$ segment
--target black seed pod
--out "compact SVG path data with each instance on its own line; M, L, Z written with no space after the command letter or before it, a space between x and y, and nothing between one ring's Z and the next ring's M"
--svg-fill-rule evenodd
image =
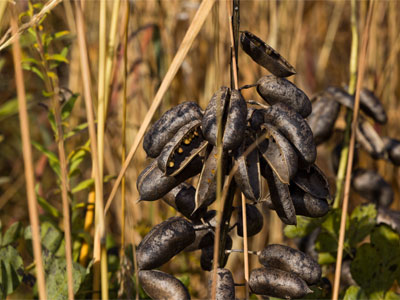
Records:
M375 203L380 206L389 207L393 201L394 197L393 189L389 183L381 176L376 172L372 170L366 170L361 168L354 171L352 177L352 186L356 192L366 199L373 203Z
M156 200L161 198L165 195L175 187L187 179L192 177L198 174L201 170L203 162L201 156L196 156L186 167L185 169L176 176L165 176L162 171L158 168L157 164L157 160L155 160L148 166L142 171L137 180L137 187L140 197L140 201L151 201Z
M232 274L228 269L222 268L218 268L217 270L216 285L215 300L235 300L235 287L233 278ZM208 291L208 298L211 299L212 279L212 274L210 280L209 278Z
M222 141L224 150L231 150L237 148L242 142L245 136L246 123L247 115L247 106L245 101L241 94L239 90L232 89L229 104L227 111L226 123L224 127L224 132Z
M311 102L305 93L291 82L284 78L280 78L272 75L268 75L260 78L257 82L257 90L259 94L265 101L271 105L282 102L290 107L304 118L311 114L312 108Z
M356 139L358 143L362 146L364 150L370 154L374 159L378 159L383 157L385 148L385 145L382 139L371 124L367 121L361 118L359 121L356 132Z
M333 100L331 95L327 93L318 96L312 107L312 112L307 121L313 133L316 145L323 143L331 137L333 131L334 125L339 113L340 107L339 103Z
M201 255L200 260L201 268L206 271L211 271L212 269L213 262L214 246L212 243L211 245L201 248ZM228 234L226 239L225 246L225 250L230 250L232 247L233 242L230 236ZM227 261L223 262L223 266L225 266L226 262ZM226 255L226 261L227 259L229 255ZM212 236L213 242L214 240L214 236ZM206 243L209 244L209 242Z
M144 290L152 299L163 300L190 300L190 296L188 291L186 287L178 279L171 275L157 270L140 270L138 276L139 274L139 281Z
M247 31L241 33L240 39L240 43L243 50L258 64L265 68L269 71L276 76L281 77L287 77L296 74L296 70L289 64L287 60L283 58L280 54L255 35Z
M265 295L275 297L291 299L297 299L302 298L309 293L313 291L307 286L306 282L299 277L291 273L281 270L270 267L266 268L260 268L252 270L250 274L249 282L249 286L252 292L259 295Z
M398 211L391 210L388 208L381 206L378 208L377 217L377 221L376 219L377 224L385 224L389 226L398 233L400 234L400 212Z
M383 139L385 146L385 150L388 154L388 157L389 159L394 165L399 166L400 166L400 141L386 137L386 138Z
M298 114L283 103L277 103L265 110L264 117L265 122L274 125L294 146L298 150L299 158L304 164L309 165L313 164L316 159L316 147L311 129L305 120Z
M263 266L267 267L271 267L286 271L294 274L298 276L303 279L306 283L311 285L316 283L320 280L322 272L321 268L317 262L309 256L302 252L298 250L291 248L287 246L276 244L270 244L260 252L259 257L259 261Z
M184 218L178 217L172 217L154 227L144 238L139 245L137 249L137 255L138 268L142 270L157 268L164 264L190 244L194 242L195 238L195 232L192 224Z
M317 198L326 199L330 199L330 195L329 184L327 179L323 172L314 164L310 166L309 170L299 170L293 178L293 182L301 189L305 192Z
M201 109L196 103L192 102L184 102L172 108L163 114L160 119L156 121L144 137L143 143L143 147L149 157L155 158L160 154L163 148L166 144L175 134L182 126L196 119L201 120L203 116Z
M181 127L175 135L165 146L157 159L159 169L163 171L165 175L174 176L180 172L206 147L208 143L204 138L200 129L201 121L199 120L195 120Z
M258 210L256 206L248 204L246 204L246 210L247 232L247 236L250 237L255 235L261 231L263 227L263 217L259 210ZM243 224L242 207L239 207L238 211L237 232L238 236L244 237L243 236Z

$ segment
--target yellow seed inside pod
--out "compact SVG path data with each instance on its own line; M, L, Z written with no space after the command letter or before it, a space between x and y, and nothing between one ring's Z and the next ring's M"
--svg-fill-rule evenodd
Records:
M170 168L174 167L174 162L170 161L168 164L168 165Z
M200 134L196 131L198 130L194 131L194 135L197 136Z
M211 173L214 174L215 174L215 169L211 169Z
M178 153L181 154L183 153L183 150L180 146L177 150Z
M189 143L190 145L191 139L190 138L186 138L185 140L184 138L184 144L188 145Z
M216 158L218 158L217 154L214 154L214 158L218 159Z

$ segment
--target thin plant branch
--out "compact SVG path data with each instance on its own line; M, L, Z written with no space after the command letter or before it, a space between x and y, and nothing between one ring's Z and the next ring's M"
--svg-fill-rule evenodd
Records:
M362 42L358 71L357 84L355 94L355 101L353 115L351 135L349 149L348 162L347 166L345 186L342 210L339 237L335 274L334 287L332 298L334 300L338 299L340 283L342 261L343 255L343 247L344 243L346 222L349 198L352 168L355 148L355 138L358 120L360 101L360 92L363 80L366 63L366 59L368 48L369 34L372 16L375 2L372 0L369 7L366 24L363 31ZM352 6L355 6L355 0L352 0Z
M174 58L161 84L145 117L141 125L128 154L125 162L120 171L109 196L106 203L105 210L105 214L106 214L117 191L122 178L135 154L144 135L157 109L161 103L164 96L170 85L181 65L205 21L212 7L216 0L203 0L196 13L190 25Z
M12 47L17 91L18 105L23 155L25 170L26 186L28 207L30 222L32 230L32 240L34 257L36 265L36 271L38 287L39 298L47 300L45 277L42 255L41 243L40 226L38 212L38 205L36 197L35 188L34 171L29 126L29 121L27 109L24 79L21 62L22 60L21 47L20 49L19 39L14 39L9 43L13 42L13 47ZM14 37L17 35L18 29L16 14L13 7L13 14L10 21L11 29Z

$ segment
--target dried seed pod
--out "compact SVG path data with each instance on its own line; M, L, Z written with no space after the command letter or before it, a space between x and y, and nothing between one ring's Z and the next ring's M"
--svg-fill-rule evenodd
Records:
M188 291L186 287L182 283L182 282L173 276L164 272L156 270L141 270L138 272L139 280L140 284L144 290L152 299L163 300L189 300L190 296Z
M261 173L267 180L271 197L272 202L280 219L286 224L291 225L296 225L297 223L295 210L290 194L288 185L281 182L279 178L272 170L266 162L264 161L261 167Z
M250 237L255 235L261 231L263 227L263 217L259 210L258 210L256 206L248 204L246 204L246 210L247 232L247 236ZM238 207L238 211L237 232L238 236L243 237L243 224L242 207Z
M201 109L195 102L184 102L172 108L163 114L159 120L154 123L144 137L143 143L143 147L149 157L155 158L159 155L166 144L182 126L196 119L201 120L203 116Z
M257 132L260 130L260 127L263 123L264 125L264 114L262 110L258 109L254 109L249 119L249 121L251 129Z
M187 252L193 251L212 245L214 241L214 234L212 230L216 225L216 210L210 210L204 215L203 220L195 220L193 223L195 229L195 233L196 237L193 243L183 250ZM198 230L198 226L203 226L206 224L209 226L202 230Z
M163 171L165 175L174 176L183 170L186 166L191 161L207 146L208 142L204 138L200 129L201 121L199 120L195 120L181 127L175 135L165 146L157 159L159 169Z
M389 207L393 201L394 197L394 193L392 188L390 184L386 181L376 172L372 170L360 169L355 169L352 175L352 186L356 192L369 201L377 204L380 206Z
M323 143L331 137L333 131L334 125L339 113L340 107L339 103L333 100L331 95L327 93L323 93L322 95L317 96L317 101L313 102L311 115L308 117L307 121L313 133L316 145Z
M214 243L214 238L213 240L213 241L212 245L201 248L201 255L200 260L201 268L206 271L210 271L212 270L213 260L214 251L214 247L213 243ZM228 234L226 239L225 246L225 250L230 250L232 247L233 242L230 236ZM225 266L226 262L227 261L223 262L223 266ZM227 259L229 255L226 255L226 261ZM215 237L213 235L212 238L213 238Z
M213 147L205 163L201 172L197 188L196 189L195 201L196 205L195 210L201 207L209 205L215 201L216 193L216 186L217 166L217 162L218 158L217 151L218 153L217 147ZM225 167L224 166L224 156L222 159L222 169L223 173L222 176L224 176Z
M229 88L225 87L221 87L218 91L214 93L204 113L204 116L202 120L202 129L203 135L208 142L214 146L217 144L218 121L217 118L217 103L220 102L220 110L222 121L224 121L224 117L227 110L228 103L231 96L231 92ZM223 127L224 122L222 122Z
M330 207L326 199L317 198L303 191L297 187L292 183L289 188L292 201L295 208L296 215L301 215L309 217L316 218L321 217L325 215L329 212ZM272 202L269 194L265 198L265 202L267 207L270 209L276 210Z
M195 233L192 223L181 217L172 217L154 227L144 238L138 246L136 256L137 258L138 268L142 270L157 268L164 264L190 244L194 242L195 238Z
M365 114L373 119L377 122L384 125L387 121L387 116L383 106L379 100L375 96L372 92L365 88L362 88L360 94L360 108ZM345 106L351 109L355 108L354 107L354 97L350 95L344 90L340 88L336 87L329 87L326 91L330 93L336 101Z
M259 295L265 295L275 297L291 299L297 299L302 298L309 293L313 291L307 286L306 282L299 277L291 273L281 270L274 268L269 267L267 268L260 268L252 270L250 274L249 282L249 286L252 292Z
M282 102L290 107L304 118L311 114L312 108L311 102L305 93L291 82L284 78L280 78L272 75L268 75L260 78L257 82L257 91L264 100L271 105Z
M276 244L270 244L259 253L259 262L264 266L268 268L271 267L295 274L296 275L303 279L306 283L311 285L316 283L320 280L322 272L321 268L317 262L309 256L304 253L300 251L287 246Z
M384 143L382 139L371 124L367 120L360 119L357 127L356 134L356 140L364 149L367 152L375 159L379 159L379 158L383 157L384 153L385 147Z
M261 126L262 132L260 133L265 135L266 139L258 143L257 147L258 147L260 153L283 183L288 184L291 178L297 173L298 165L298 157L293 147L287 139L273 126L267 123L262 125Z
M389 159L394 165L399 166L400 166L400 141L386 137L383 140L385 146L385 150L388 154L388 157Z
M199 219L204 216L207 211L207 207L197 210L193 215L192 213L195 207L195 195L196 191L194 187L187 183L183 182L169 192L161 198L169 205L173 207L187 218L193 220Z
M377 224L385 224L389 226L398 233L400 234L400 212L398 211L391 210L386 207L380 206L378 207L377 216L377 221L376 219Z
M217 268L216 284L215 299L218 300L235 300L235 287L233 278L232 274L228 269L222 268ZM211 278L209 279L208 288L208 298L211 299L212 279L212 275L211 273Z
M314 163L316 158L316 146L314 142L312 131L306 121L298 114L283 103L278 103L263 111L264 111L264 118L265 122L274 125L294 146L297 150L299 155L299 160L306 165L310 165Z
M197 156L176 176L165 176L162 171L158 168L157 164L157 160L155 160L148 166L142 171L137 180L137 187L140 197L140 201L151 201L156 200L161 198L165 195L171 190L178 185L187 179L192 177L198 174L201 170L203 162L201 156Z
M276 76L281 77L287 77L297 73L293 66L276 51L268 45L258 37L247 31L241 33L240 39L240 43L243 50L258 64L265 68L269 71Z
M360 107L364 113L372 118L377 122L381 124L383 124L387 123L388 118L384 108L381 102L373 93L373 92L365 88L362 88L360 92Z
M229 104L227 111L226 123L224 127L223 139L222 140L224 150L232 150L238 147L242 142L245 136L245 132L247 119L247 106L245 101L241 94L239 90L232 89Z
M293 182L301 189L305 192L317 198L326 199L330 199L330 195L329 184L327 179L323 172L314 164L310 166L309 170L299 170L293 178Z
M254 201L259 201L261 196L261 178L259 158L258 153L256 148L245 157L243 154L246 150L254 141L249 135L239 148L234 151L234 158L235 162L238 166L237 172L234 175L235 181L238 185L240 189L247 199Z

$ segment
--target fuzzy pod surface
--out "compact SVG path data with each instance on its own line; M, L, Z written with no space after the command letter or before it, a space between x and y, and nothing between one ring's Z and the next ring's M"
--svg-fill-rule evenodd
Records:
M215 299L218 300L235 300L235 287L233 278L232 274L228 269L224 268L217 268L216 286L216 290ZM212 279L212 273L211 275L208 284L208 298L211 299Z
M271 105L282 102L290 107L304 118L310 115L312 111L312 106L310 101L306 94L300 89L292 83L286 79L277 77L273 75L267 75L260 78L257 82L257 91L262 98Z
M293 178L293 182L301 189L305 192L317 198L326 199L330 199L330 192L328 180L322 170L318 168L316 164L310 166L309 170L305 170L299 169L295 176Z
M187 289L180 280L171 275L161 271L155 270L141 270L138 272L140 284L144 290L152 299L163 300L190 300L190 296Z
M382 139L385 145L385 150L388 154L388 157L389 159L394 165L399 166L400 166L400 141L398 140L386 137Z
M276 76L281 77L287 77L297 73L293 66L275 50L255 35L247 31L243 31L240 36L240 44L242 48L255 62L263 67L269 71Z
M300 251L287 246L276 244L270 244L260 252L259 257L259 262L266 267L271 267L286 271L294 274L298 276L303 279L306 283L311 285L316 283L320 280L322 272L321 268L317 262L311 257Z
M186 247L193 243L195 239L195 231L192 224L182 217L172 217L157 225L146 235L137 248L137 258L138 268L142 270L147 270L157 268L167 262Z
M248 204L246 204L246 210L247 232L247 236L250 237L255 235L261 231L263 227L264 223L263 220L263 216L256 206ZM238 236L243 237L243 218L242 209L241 205L238 209L238 211L237 232Z
M164 113L159 120L154 123L144 137L143 144L143 148L148 156L154 158L159 155L166 144L182 126L196 119L201 120L203 116L201 109L196 102L183 102Z
M252 292L259 295L265 295L275 297L291 299L297 299L302 298L309 293L313 292L307 285L305 281L299 277L291 273L278 269L271 267L267 268L258 268L251 271L249 279L249 286Z

